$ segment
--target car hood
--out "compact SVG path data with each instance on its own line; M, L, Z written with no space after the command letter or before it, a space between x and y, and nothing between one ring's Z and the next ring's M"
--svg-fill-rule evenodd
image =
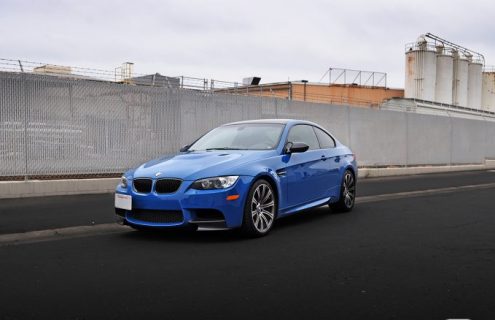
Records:
M235 168L243 164L268 157L276 152L272 150L268 151L238 150L230 151L197 151L164 156L150 161L136 168L133 174L133 178L144 177L156 178L159 177L164 178L166 177L184 179L182 180L195 180L208 177L227 175L236 175Z

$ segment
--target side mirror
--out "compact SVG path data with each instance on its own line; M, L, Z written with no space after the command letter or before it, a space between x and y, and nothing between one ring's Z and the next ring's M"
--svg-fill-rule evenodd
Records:
M182 147L181 147L179 151L181 152L185 152L188 151L188 150L190 146L191 145L186 145Z
M307 144L299 142L287 142L284 148L284 152L287 154L296 153L301 153L306 151L310 148L309 147Z

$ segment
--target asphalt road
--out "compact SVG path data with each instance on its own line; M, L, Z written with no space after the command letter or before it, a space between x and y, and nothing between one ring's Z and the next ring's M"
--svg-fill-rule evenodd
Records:
M194 234L125 232L64 238L57 240L5 246L0 246L0 319L130 319L135 318L188 319L447 319L455 318L495 319L495 187L475 189L359 203L353 212L346 214L331 214L323 207L278 221L270 236L253 240L244 239L233 232L199 232ZM112 197L108 195L95 196L61 197L0 201L0 222L2 233L21 230L16 224L20 217L33 218L26 230L58 226L111 222ZM364 197L392 193L491 183L495 182L495 172L479 172L364 180L359 183L359 196ZM46 212L48 219L41 219Z
M97 224L110 223L115 221L113 205L113 194L90 194L92 195L56 196L21 199L0 199L0 235L5 234L84 225L89 226ZM495 171L473 171L444 174L432 174L401 177L396 177L365 179L359 180L357 190L358 196L368 196L451 187L489 183L495 182Z

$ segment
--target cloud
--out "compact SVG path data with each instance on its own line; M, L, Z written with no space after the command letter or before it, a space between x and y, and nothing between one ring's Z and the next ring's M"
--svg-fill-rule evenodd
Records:
M376 0L334 1L235 1L231 0L133 1L25 1L1 0L0 5L0 45L3 57L88 67L97 67L111 70L125 61L134 61L136 72L143 73L159 72L168 75L186 75L238 82L244 76L260 75L264 82L303 79L317 82L329 67L340 67L387 72L390 86L402 87L404 80L404 45L415 40L420 33L430 32L485 54L488 62L495 60L495 44L491 43L494 27L492 14L495 4L489 1L431 1L417 0L412 2Z

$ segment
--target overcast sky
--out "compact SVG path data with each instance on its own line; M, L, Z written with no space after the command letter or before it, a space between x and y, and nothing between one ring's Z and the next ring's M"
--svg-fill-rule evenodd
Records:
M363 1L310 1L235 0L119 1L87 0L71 1L40 0L36 1L0 0L0 58L8 58L85 67L94 67L112 70L124 61L135 62L135 71L139 73L159 73L172 76L183 75L239 82L245 76L262 76L262 83L305 79L317 82L329 67L338 67L386 72L391 87L404 87L404 45L415 40L419 34L429 32L484 54L488 64L495 64L495 4L494 0L448 1L389 1L383 0Z

